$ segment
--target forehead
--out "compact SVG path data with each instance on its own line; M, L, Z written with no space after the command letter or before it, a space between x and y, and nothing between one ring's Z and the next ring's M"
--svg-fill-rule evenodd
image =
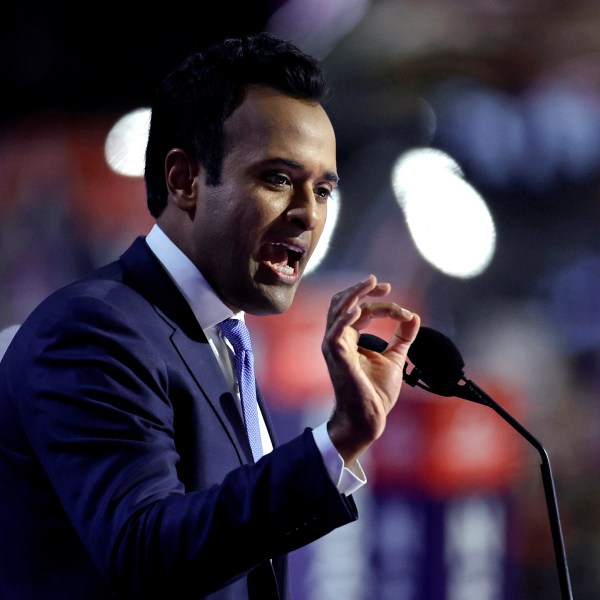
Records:
M305 164L309 163L318 164L324 170L334 171L336 166L335 158L336 152L334 130L325 110L320 104L293 98L270 88L254 86L249 88L244 100L225 123L226 152L243 153L248 157L263 154L267 156L280 156Z

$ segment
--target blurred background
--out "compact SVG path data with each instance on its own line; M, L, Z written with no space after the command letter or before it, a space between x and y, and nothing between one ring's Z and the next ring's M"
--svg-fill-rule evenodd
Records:
M251 2L199 3L172 11L144 6L142 13L113 2L79 9L61 2L6 6L3 10L0 63L3 97L0 112L0 330L18 325L41 299L61 285L118 256L136 235L144 235L151 226L141 177L110 166L108 138L122 117L148 105L157 83L190 52L201 49L223 36L267 30L282 36L322 59L334 91L327 108L337 130L340 190L330 214L329 233L292 309L282 317L249 319L263 367L258 379L275 414L282 441L328 416L332 396L319 348L330 295L371 272L392 283L394 297L423 316L423 324L441 331L454 340L465 361L465 373L532 433L550 455L574 598L594 600L600 588L600 435L600 7L596 0L268 0ZM296 600L549 600L561 598L538 451L487 406L439 396L406 385L385 434L364 460L370 483L356 495L363 518L291 556Z

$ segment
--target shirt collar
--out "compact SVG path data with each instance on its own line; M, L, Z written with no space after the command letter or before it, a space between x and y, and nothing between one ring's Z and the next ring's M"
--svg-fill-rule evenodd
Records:
M244 313L240 312L235 314L224 304L194 264L170 239L156 223L146 237L146 242L168 273L181 292L192 309L202 329L206 330L216 325L225 319L232 317L244 319Z

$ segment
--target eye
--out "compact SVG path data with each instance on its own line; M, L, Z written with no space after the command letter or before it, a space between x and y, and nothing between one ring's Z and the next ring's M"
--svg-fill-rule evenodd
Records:
M322 186L315 188L314 192L316 196L324 200L328 200L331 197L332 191L329 187L325 186Z
M290 184L290 180L288 176L279 172L270 172L263 175L263 180L268 183L275 186L281 187Z

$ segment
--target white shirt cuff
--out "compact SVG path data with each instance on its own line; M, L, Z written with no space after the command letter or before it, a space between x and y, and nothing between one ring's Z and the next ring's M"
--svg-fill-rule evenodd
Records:
M366 476L358 460L356 460L349 468L345 465L343 459L333 444L327 430L327 423L324 423L312 430L315 442L322 456L326 468L333 482L336 486L339 492L344 494L349 495L355 492L367 482Z

